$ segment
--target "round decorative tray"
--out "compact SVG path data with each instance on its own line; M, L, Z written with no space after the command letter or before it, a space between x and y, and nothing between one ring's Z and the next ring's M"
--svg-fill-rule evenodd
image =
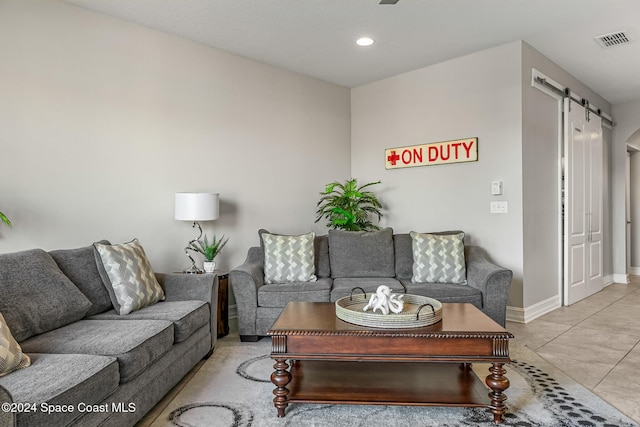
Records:
M335 302L336 310L336 316L344 321L362 326L391 329L410 328L416 328L431 325L439 322L442 318L442 304L437 300L430 298L416 295L404 294L403 299L404 304L402 312L397 314L391 313L385 315L377 312L363 311L363 307L367 305L368 299L366 294L351 295L339 299Z

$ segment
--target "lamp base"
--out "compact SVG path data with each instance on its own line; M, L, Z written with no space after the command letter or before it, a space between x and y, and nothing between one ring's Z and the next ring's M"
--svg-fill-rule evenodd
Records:
M202 229L198 223L194 221L193 228L197 227L199 231L199 235L197 238L190 241L185 248L185 253L191 262L191 266L187 269L183 270L183 273L188 274L202 274L203 270L199 269L196 265L195 261L191 255L189 254L189 250L194 250L193 247L194 243L198 241L202 236Z
M194 265L192 265L192 266L184 270L183 271L184 274L202 274L203 272L204 271L198 268Z

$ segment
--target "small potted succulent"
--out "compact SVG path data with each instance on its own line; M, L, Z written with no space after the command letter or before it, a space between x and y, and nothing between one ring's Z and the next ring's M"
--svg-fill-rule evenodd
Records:
M0 213L0 221L10 227L12 226L11 222L1 211Z
M224 235L219 239L214 235L211 243L205 233L203 238L196 241L190 244L189 249L199 253L204 256L203 268L205 272L214 272L216 264L214 259L221 251L228 241L228 239Z

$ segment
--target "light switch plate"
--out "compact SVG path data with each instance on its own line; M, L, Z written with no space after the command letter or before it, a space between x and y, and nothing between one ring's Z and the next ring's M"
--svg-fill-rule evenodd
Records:
M502 195L503 184L502 181L492 181L491 184L491 194L494 195Z
M508 203L505 201L496 201L494 202L490 202L490 213L500 214L501 213L507 213L508 211Z

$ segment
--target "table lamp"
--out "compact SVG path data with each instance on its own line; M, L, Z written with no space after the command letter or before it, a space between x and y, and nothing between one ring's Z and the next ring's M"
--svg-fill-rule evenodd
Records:
M219 193L182 193L175 193L175 219L185 221L193 221L193 228L198 228L199 232L198 237L188 242L185 248L185 252L191 263L192 266L182 272L192 274L202 273L202 270L197 267L193 258L189 253L191 245L200 239L203 233L199 221L212 221L219 217Z

